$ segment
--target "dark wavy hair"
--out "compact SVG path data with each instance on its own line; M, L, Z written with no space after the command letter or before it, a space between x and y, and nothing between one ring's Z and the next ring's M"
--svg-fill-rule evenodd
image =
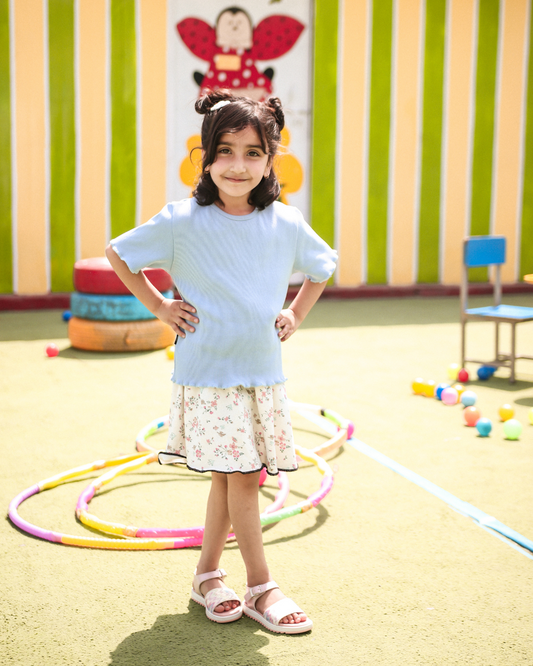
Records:
M281 139L281 131L284 126L284 115L280 100L274 96L263 102L258 102L246 97L235 96L229 91L220 90L210 92L199 98L195 104L196 111L204 116L201 132L201 138L203 154L202 171L193 195L200 206L207 206L216 202L223 206L218 190L207 168L216 161L216 151L222 135L228 133L236 133L249 127L253 128L259 136L264 153L268 154L271 167ZM250 192L248 203L261 211L280 197L280 186L275 172L272 167L268 177L264 177L258 185ZM222 100L232 102L213 111L212 107Z

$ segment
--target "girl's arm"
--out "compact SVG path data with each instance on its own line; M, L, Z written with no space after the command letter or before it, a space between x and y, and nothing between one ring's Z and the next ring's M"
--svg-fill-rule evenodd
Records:
M132 273L125 262L119 257L112 247L108 245L105 252L110 263L118 276L130 291L146 306L149 311L174 330L182 338L187 337L182 328L192 333L196 330L188 322L198 323L199 319L191 314L196 312L195 308L183 301L165 298L161 293L146 277L142 271L136 274Z
M280 329L279 336L282 342L288 340L301 324L324 290L327 282L317 283L313 282L306 278L297 295L288 308L281 311L276 320L276 327Z

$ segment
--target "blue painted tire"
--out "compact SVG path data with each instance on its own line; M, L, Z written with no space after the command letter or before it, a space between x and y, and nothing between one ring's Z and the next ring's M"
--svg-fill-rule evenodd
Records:
M71 311L73 316L84 319L99 321L109 321L113 322L124 321L142 321L155 319L155 317L134 295L110 295L92 294L73 292L71 295ZM173 298L173 291L166 291L162 294L167 298Z

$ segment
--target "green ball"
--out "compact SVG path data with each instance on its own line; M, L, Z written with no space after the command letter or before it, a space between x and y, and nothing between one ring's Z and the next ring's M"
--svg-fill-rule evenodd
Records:
M503 428L506 438L510 440L517 440L522 432L522 424L518 420L514 419L509 419L503 423Z

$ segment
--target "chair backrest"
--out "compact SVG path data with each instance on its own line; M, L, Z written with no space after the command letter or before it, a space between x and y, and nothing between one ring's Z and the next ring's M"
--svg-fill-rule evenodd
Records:
M494 265L500 265L505 263L506 245L506 239L502 236L474 236L464 239L464 253L463 260L464 264L467 268Z

